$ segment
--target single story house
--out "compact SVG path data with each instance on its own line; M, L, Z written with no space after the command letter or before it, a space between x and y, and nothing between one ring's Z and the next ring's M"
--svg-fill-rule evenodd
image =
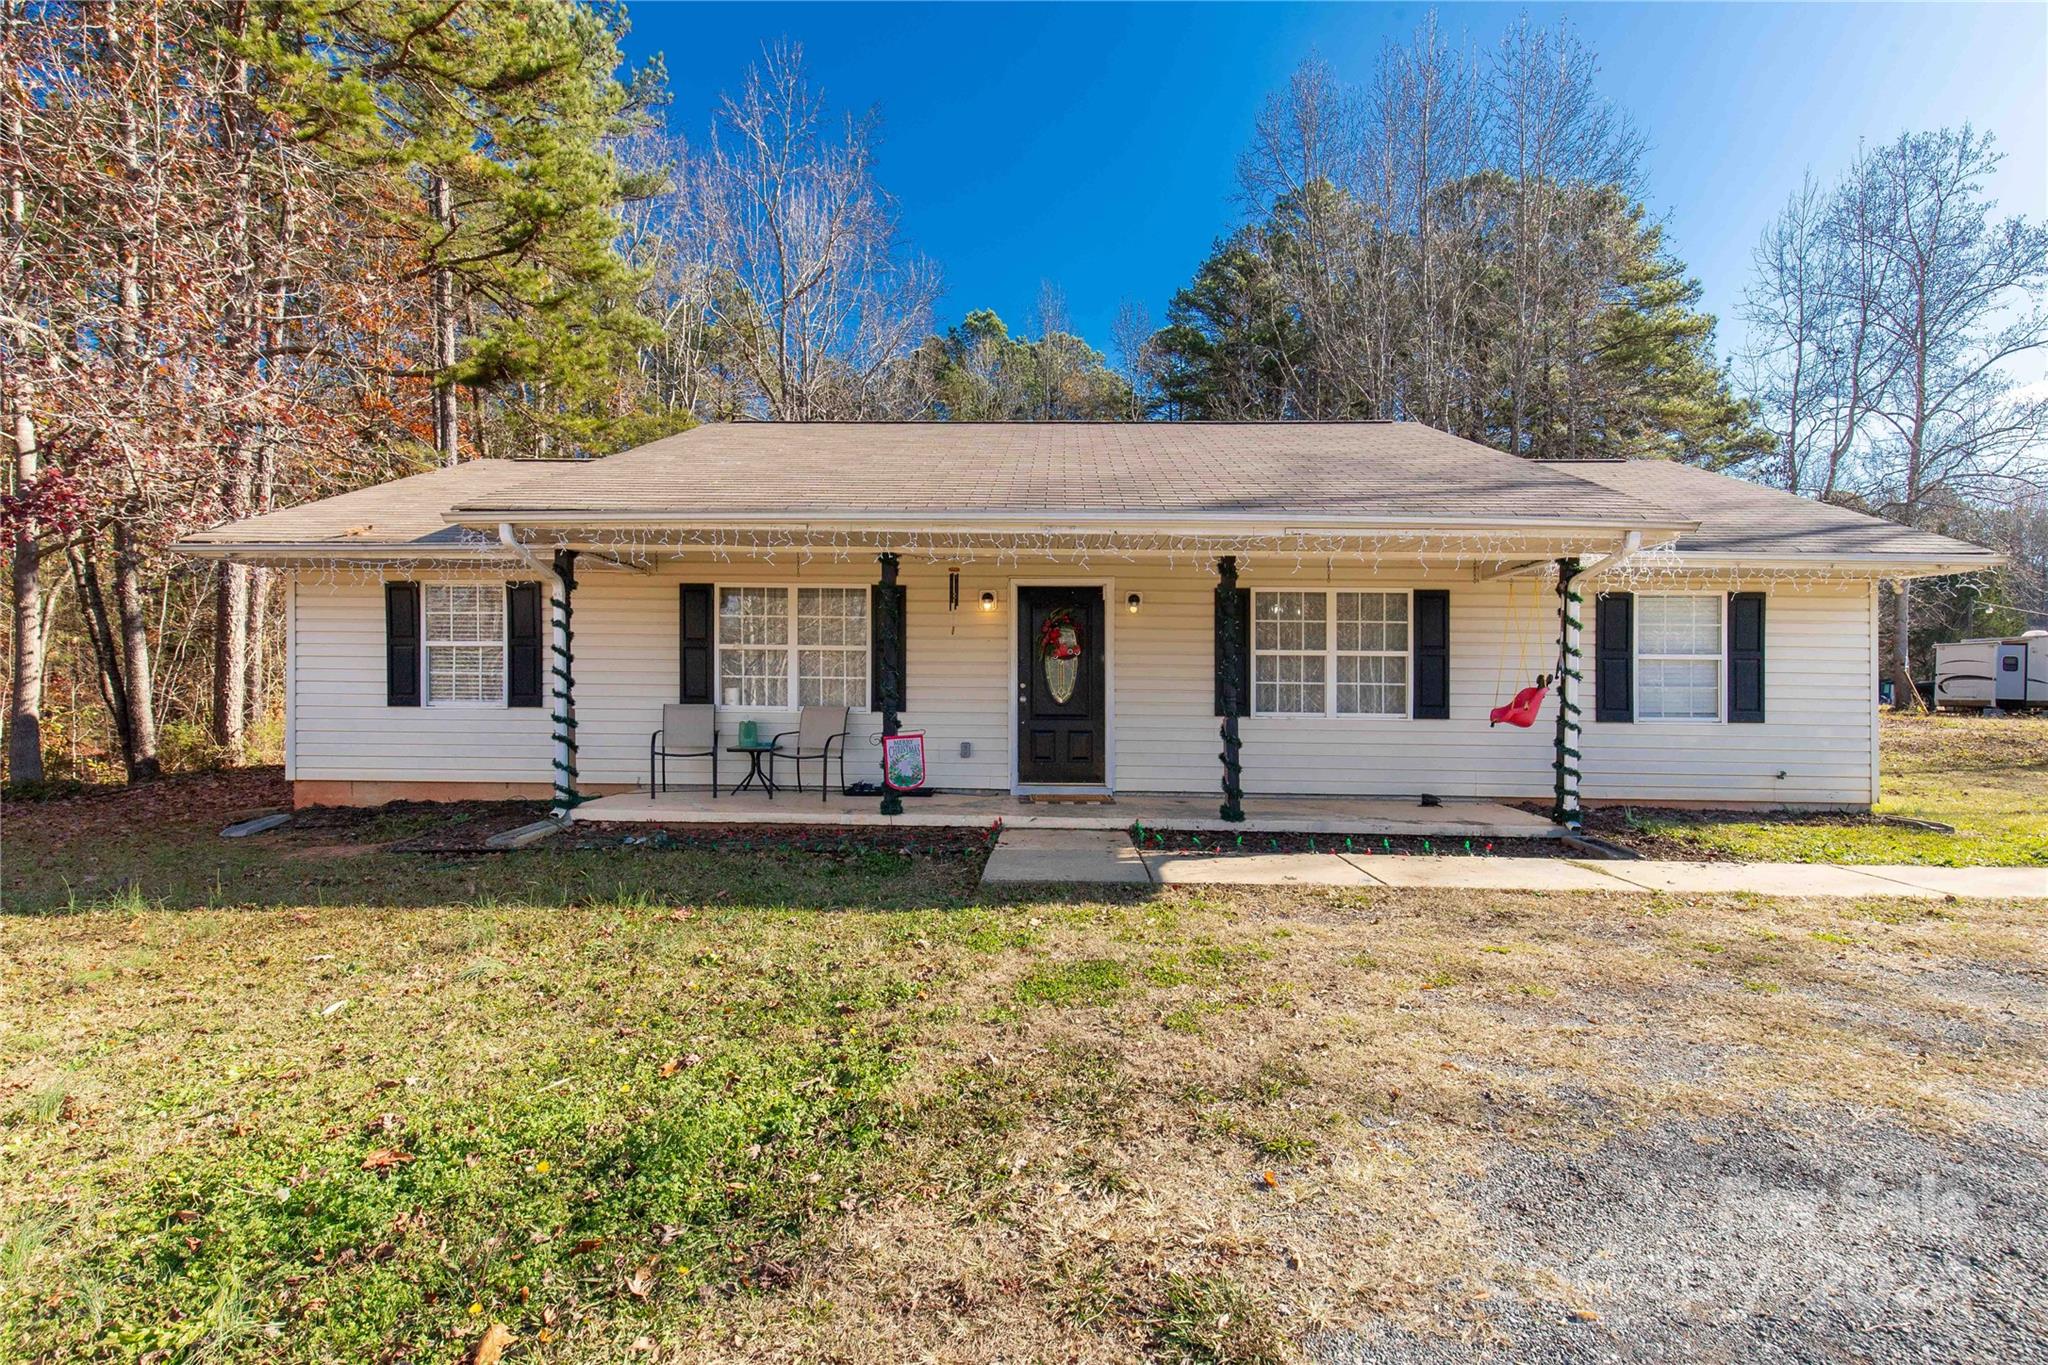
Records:
M851 708L848 780L878 779L881 731L922 731L930 786L989 793L1215 793L1230 807L1281 794L1468 797L1860 808L1878 797L1878 583L1989 567L1990 551L1674 462L1528 462L1411 422L1259 424L726 424L705 426L608 458L576 462L473 461L204 531L178 542L186 554L267 563L288 571L286 770L299 804L612 793L647 783L649 739L667 702L711 705L722 748L751 720L764 734L789 729L805 703ZM707 761L677 760L670 783L709 784ZM1490 716L1541 679L1518 724Z

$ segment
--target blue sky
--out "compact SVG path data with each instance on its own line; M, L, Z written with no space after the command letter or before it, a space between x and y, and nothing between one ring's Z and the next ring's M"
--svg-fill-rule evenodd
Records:
M1385 38L1406 39L1427 5L1095 5L673 4L636 0L628 56L665 52L675 99L668 116L677 131L701 137L718 91L735 88L764 43L785 37L802 43L812 74L836 109L879 107L884 122L879 177L899 201L906 236L945 272L942 324L975 307L993 307L1016 327L1030 320L1042 279L1061 286L1077 330L1104 349L1120 298L1140 299L1157 319L1214 240L1241 219L1233 197L1235 163L1262 99L1313 51L1348 79L1365 79ZM2048 3L2002 5L1726 4L1529 5L1539 23L1567 16L1601 58L1603 91L1636 121L1648 139L1646 199L1722 321L1722 349L1740 340L1735 312L1756 237L1808 167L1829 179L1865 140L1968 121L1995 132L2007 158L1992 189L2004 212L2048 218ZM1439 7L1442 27L1490 44L1523 6L1456 3Z

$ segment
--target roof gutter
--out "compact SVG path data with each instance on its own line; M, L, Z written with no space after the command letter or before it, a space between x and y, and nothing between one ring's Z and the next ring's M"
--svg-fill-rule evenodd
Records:
M325 541L309 542L202 542L176 541L169 547L172 551L196 559L211 561L237 559L306 560L324 562L346 561L427 560L500 562L508 557L498 546L482 545L454 546L424 546L416 544Z
M906 510L880 511L855 517L792 517L786 513L704 515L686 510L633 512L456 508L444 515L449 523L473 528L514 523L525 526L607 527L717 531L887 531L897 529L952 532L1017 530L1050 533L1129 529L1149 533L1213 534L1220 524L1239 534L1364 534L1393 531L1531 531L1636 530L1681 533L1699 528L1699 521L1676 518L1469 518L1447 517L1331 518L1274 517L1268 514L1219 512L1194 516L1159 517L1113 512L1062 511L1057 522L1026 513L949 512L937 515Z
M1575 582L1582 584L1598 577L1616 567L1641 549L1643 537L1640 531L1629 531L1623 537L1618 549L1594 561L1591 565L1583 566L1575 578Z

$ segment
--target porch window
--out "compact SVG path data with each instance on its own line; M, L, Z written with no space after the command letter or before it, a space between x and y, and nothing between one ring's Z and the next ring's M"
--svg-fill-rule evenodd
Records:
M1327 710L1328 650L1328 595L1320 592L1261 592L1255 594L1253 637L1253 709L1256 714L1325 714Z
M1409 714L1410 593L1339 591L1257 591L1253 599L1253 714L1332 716Z
M859 710L868 704L867 673L869 652L868 591L864 588L801 588L797 590L797 678L799 705L842 705Z
M1723 671L1723 597L1717 594L1636 595L1635 602L1637 717L1644 719L1716 721L1720 716L1720 681Z
M720 587L717 638L720 706L785 710L793 705L844 705L858 709L868 704L868 589L844 587Z
M1337 592L1336 596L1336 712L1341 715L1406 715L1408 711L1409 600L1406 592L1384 593Z
M502 705L505 701L506 644L504 587L501 583L473 584L424 584L424 663L427 705Z

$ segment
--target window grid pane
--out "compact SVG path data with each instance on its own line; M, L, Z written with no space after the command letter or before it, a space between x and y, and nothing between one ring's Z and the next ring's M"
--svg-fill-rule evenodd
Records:
M1406 592L1384 593L1340 592L1336 594L1336 711L1344 715L1406 715L1410 600Z
M1637 600L1637 709L1643 719L1715 720L1720 717L1721 639L1721 598L1710 595L1640 595Z
M429 704L496 704L504 701L505 639L505 590L499 583L478 584L426 584L424 595L424 628L426 699Z
M1322 715L1327 709L1328 598L1323 592L1258 592L1253 598L1253 709L1255 713Z
M856 709L867 705L869 636L867 589L838 587L733 587L719 589L719 702L721 706L784 710L794 705L844 705Z
M868 592L862 588L801 588L797 590L798 674L798 705L832 705L863 708L868 704Z

